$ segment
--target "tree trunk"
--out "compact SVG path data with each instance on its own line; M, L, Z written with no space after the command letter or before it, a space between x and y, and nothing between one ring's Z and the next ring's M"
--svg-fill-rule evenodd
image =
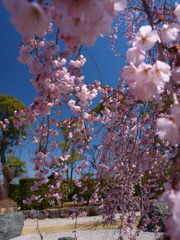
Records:
M2 142L0 148L0 157L2 166L3 180L3 185L1 185L0 190L0 199L2 200L8 198L9 198L9 191L10 183L14 176L13 171L7 164L5 154L7 147L7 145Z
M70 179L72 182L73 178L73 173L74 167L74 163L71 163L70 175Z
M69 166L68 165L69 165L68 161L67 164L68 168L67 167L66 174L66 180L69 181Z
M0 187L0 200L3 200L7 198L7 191L5 189L3 184L1 184Z
M9 198L9 189L10 181L9 183L6 177L7 176L3 176L3 182L4 182L2 186L1 184L0 193L0 200L3 200Z
M3 179L4 183L3 184L5 195L6 198L10 198L9 197L10 183L14 176L13 171L10 167L5 167L5 171L2 172L4 172L3 175Z

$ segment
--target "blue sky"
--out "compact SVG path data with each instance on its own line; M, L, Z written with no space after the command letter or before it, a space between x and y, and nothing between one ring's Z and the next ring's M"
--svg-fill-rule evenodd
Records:
M1 80L0 94L12 95L21 101L27 106L32 102L36 94L32 85L29 81L32 77L28 72L28 68L17 60L19 54L18 49L21 43L21 38L20 34L16 32L13 26L10 21L10 16L9 15L0 2L0 13L1 19L0 23L1 35L0 42L1 42L0 46ZM110 85L116 87L118 83L119 72L124 64L124 59L119 57L115 57L111 49L110 50L109 37L99 38L95 46L90 48L83 46L81 54L85 55L87 58L87 62L85 65L83 72L85 76L85 80L88 84L96 80L100 80L96 65L97 64L102 80L102 83ZM29 153L24 148L23 153L23 159L21 160L26 160L29 172L29 175L32 175L32 165L28 162L29 157ZM85 49L87 49L93 57L92 59ZM96 64L94 62L95 59Z

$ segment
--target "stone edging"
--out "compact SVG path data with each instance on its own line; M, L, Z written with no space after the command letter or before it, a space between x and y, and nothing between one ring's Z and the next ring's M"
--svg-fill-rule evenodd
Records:
M23 212L25 216L25 219L29 218L32 219L37 219L42 220L46 218L54 219L57 218L68 218L72 213L73 215L74 211L67 209L49 209L45 210L21 210L21 212ZM87 216L92 216L92 212L90 211L93 210L89 208L87 211ZM94 210L94 216L98 215Z

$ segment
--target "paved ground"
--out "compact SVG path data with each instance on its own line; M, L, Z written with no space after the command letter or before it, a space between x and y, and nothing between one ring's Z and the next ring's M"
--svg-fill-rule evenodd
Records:
M78 240L117 240L118 238L118 232L117 234L116 230L110 230L106 229L108 230L104 230L86 231L79 231L76 233L77 239ZM70 232L64 232L59 233L47 234L45 236L43 233L44 238L42 239L47 240L57 240L62 237L74 237L74 233ZM142 232L139 237L135 238L138 240L152 240L156 239L156 238L153 233L146 232ZM14 240L39 240L41 239L39 235L35 234L30 234L32 235L26 235L15 238L12 239ZM128 240L127 236L125 239Z

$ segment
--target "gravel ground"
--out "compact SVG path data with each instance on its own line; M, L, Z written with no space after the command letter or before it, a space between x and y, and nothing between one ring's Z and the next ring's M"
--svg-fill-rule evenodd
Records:
M107 230L102 230L82 231L77 231L76 235L77 239L78 240L117 240L118 238L118 234L117 230L113 229L105 229ZM38 223L39 227L44 227L49 226L47 227L54 226L58 226L56 225L63 226L70 225L75 223L75 220L71 219L64 218L64 219L60 218L58 219L50 219L38 220ZM74 237L74 233L72 232L57 232L59 233L41 234L44 236L43 240L57 240L61 237ZM103 217L99 216L95 216L97 217L84 217L78 218L77 222L78 224L94 222L101 221ZM152 240L156 239L154 233L146 232L141 232L139 236L135 239L140 240ZM41 240L39 235L37 234L28 234L30 235L25 235L14 238L12 239L15 240ZM37 226L37 220L27 219L24 222L24 229L29 228L36 228ZM125 239L128 240L127 236Z
M118 232L117 234L116 230L110 230L106 229L108 230L104 230L86 231L79 231L76 233L77 239L78 240L117 240L118 238ZM60 232L62 233L44 234L43 233L44 238L42 239L47 240L57 240L61 237L74 237L74 233L70 232ZM140 240L153 240L157 238L154 235L154 233L146 232L141 232L140 236L135 239ZM29 234L31 235L26 235L15 238L12 239L14 240L40 240L40 236L36 234ZM124 238L127 240L128 240L128 238Z

